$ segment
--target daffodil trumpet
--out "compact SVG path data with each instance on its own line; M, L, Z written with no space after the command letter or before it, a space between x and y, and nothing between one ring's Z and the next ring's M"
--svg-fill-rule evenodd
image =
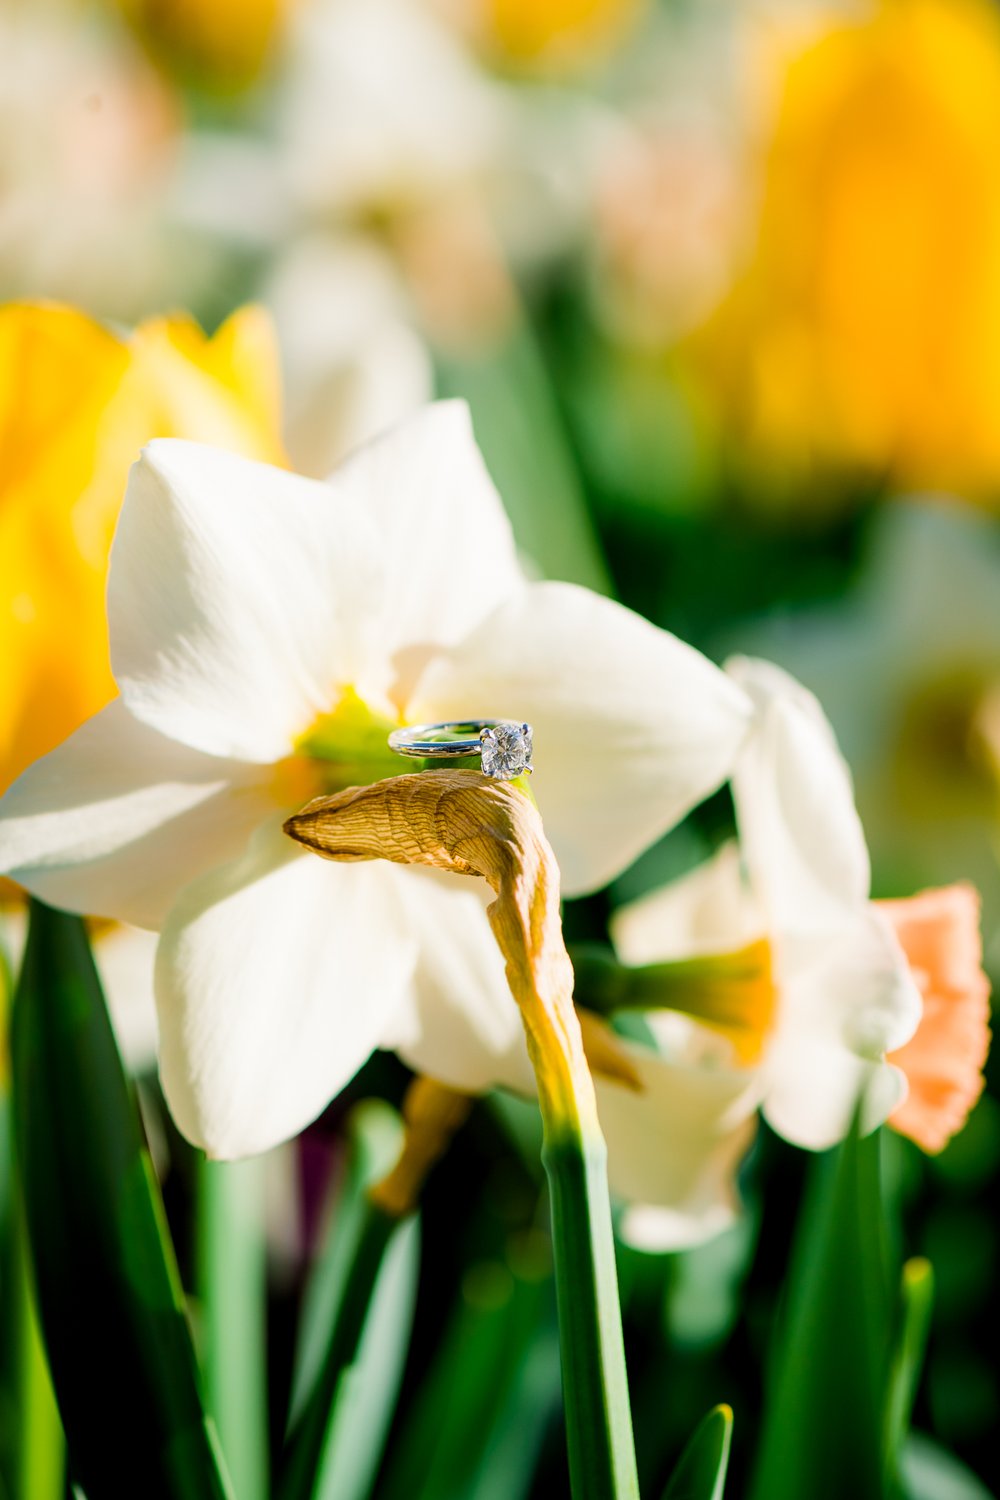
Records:
M741 1062L757 1061L774 1017L776 1002L771 945L764 936L734 950L634 966L621 964L611 949L592 944L573 949L571 955L576 975L576 1002L589 1011L611 1016L621 1011L667 1011L684 1014L729 1038Z
M550 1187L570 1474L574 1500L620 1500L639 1496L621 1329L604 1144L579 1020L573 1005L573 971L561 932L558 867L533 803L518 788L467 769L392 778L315 800L284 823L286 834L325 858L343 862L383 859L485 878L497 894L486 914L505 961L508 982L521 1014L537 1085L544 1132L543 1160Z

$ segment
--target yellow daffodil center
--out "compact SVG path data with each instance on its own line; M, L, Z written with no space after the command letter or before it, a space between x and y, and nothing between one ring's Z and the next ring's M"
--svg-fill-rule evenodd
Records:
M632 968L620 965L609 954L584 951L572 954L577 974L576 1002L604 1014L640 1011L665 1011L684 1014L728 1038L741 1062L748 1065L758 1061L774 1023L777 1000L770 943L763 937L737 950Z
M352 686L343 690L334 710L319 715L295 743L295 754L290 760L282 762L283 774L292 784L310 787L309 796L331 794L350 786L364 785L420 768L421 762L404 760L389 749L386 738L399 722L372 710Z
M480 770L479 755L434 762L401 756L388 748L388 735L404 722L374 711L351 686L343 690L334 710L319 715L295 743L294 755L281 763L278 771L283 802L304 801L316 795L331 795L350 786L368 785L387 778L420 771L432 765ZM534 802L528 778L523 775L512 780Z

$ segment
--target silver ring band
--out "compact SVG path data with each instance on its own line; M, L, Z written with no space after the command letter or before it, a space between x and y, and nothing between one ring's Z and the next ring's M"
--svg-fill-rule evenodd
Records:
M409 726L392 731L388 737L388 747L399 755L420 759L441 760L480 756L484 773L500 781L531 773L532 733L530 724L506 720L476 719Z

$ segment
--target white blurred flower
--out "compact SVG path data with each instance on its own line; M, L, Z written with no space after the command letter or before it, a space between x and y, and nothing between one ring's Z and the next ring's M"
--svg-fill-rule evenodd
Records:
M1000 870L996 855L996 783L983 741L989 741L989 701L1000 680L1000 542L995 521L948 496L899 499L881 508L872 523L856 586L838 604L786 611L742 629L742 641L787 668L819 695L854 771L858 805L877 870L887 879L912 888L970 879L981 892L988 954L1000 945Z
M915 978L888 916L869 900L869 862L847 770L817 701L784 673L765 662L734 659L727 668L755 705L754 723L734 764L732 779L742 850L734 841L686 877L616 912L611 929L619 956L631 966L719 959L707 985L715 1003L682 1015L654 1009L641 1015L647 1040L620 1042L642 1085L637 1091L598 1073L595 1079L612 1189L625 1205L621 1233L641 1249L677 1249L703 1242L728 1227L740 1213L736 1175L752 1141L759 1109L775 1129L796 1144L820 1150L842 1138L863 1095L865 1128L885 1120L906 1094L906 1079L884 1056L911 1039L923 1008ZM509 1087L531 1092L530 1071L516 1035L501 1062L487 1052L458 1003L419 1038L417 1008L398 1013L396 1041L416 1065L429 1070L450 1051L481 1085L489 1073ZM768 974L726 960L763 938L771 947L775 1004ZM448 986L431 970L423 979L459 994L487 964L470 953L463 981ZM741 1053L718 1020L742 1015L751 1047ZM470 1072L469 1059L480 1048L478 1071Z
M285 441L296 471L312 477L324 477L355 448L419 410L432 396L433 374L429 353L413 326L396 271L384 250L358 236L316 236L299 241L281 260L263 296L275 320L284 371Z
M92 951L121 1056L127 1070L136 1078L155 1069L157 1053L157 1024L153 985L156 936L151 932L117 923L99 923L90 934ZM19 969L27 934L27 910L23 903L0 907L0 942L13 973Z
M488 171L502 152L510 120L506 94L480 70L445 26L438 24L419 0L313 0L300 8L292 23L281 130L292 187L302 204L319 215L345 216L397 209L462 188Z
M570 585L526 583L517 565L509 526L475 447L465 407L444 402L361 452L325 485L197 445L167 441L151 444L132 473L113 550L108 588L112 662L121 697L17 781L0 804L0 867L51 903L161 928L156 975L163 1087L181 1130L217 1156L249 1155L294 1134L319 1113L410 1007L413 1060L446 1083L486 1088L480 1057L416 1057L451 1008L473 1016L498 1073L521 1028L477 893L392 864L344 866L318 860L282 834L281 822L314 794L399 772L384 736L393 724L475 716L525 718L534 725L537 797L570 894L600 887L728 775L748 724L745 692L693 650L612 602Z
M125 38L88 26L75 8L17 6L0 9L0 293L5 298L45 296L76 302L96 313L132 321L162 297L177 268L165 252L164 211L179 125L175 101L151 67Z
M314 0L301 6L293 20L277 115L277 149L294 219L315 235L362 235L391 253L432 337L442 302L445 337L460 319L450 308L454 299L473 336L480 324L490 332L512 312L507 262L534 263L558 253L582 231L593 161L604 129L604 110L586 97L562 90L511 84L492 77L425 0Z
M761 1029L759 1061L737 1067L733 1052L705 1051L697 1075L702 1093L717 1087L721 1102L715 1120L720 1142L729 1139L731 1168L739 1162L748 1118L758 1102L771 1126L794 1144L821 1150L843 1137L860 1102L866 1129L886 1119L906 1093L906 1078L885 1056L911 1039L923 1005L909 964L888 917L869 900L870 873L864 837L854 804L848 771L817 701L781 670L759 660L735 659L726 668L756 703L756 723L738 759L732 780L741 845L731 842L692 874L618 911L612 924L615 947L629 965L643 965L732 952L763 936L772 946L777 1003L771 1022ZM652 1160L645 1193L638 1183L630 1197L652 1202L637 1219L643 1240L672 1243L673 1221L655 1210L664 1198ZM668 1061L677 1055L676 1017L651 1013L646 1017L658 1050ZM731 1201L733 1183L719 1172L707 1178L706 1192L714 1183L722 1209ZM642 1144L641 1098L633 1108L633 1153ZM687 1047L698 1034L707 1048L705 1027L683 1017ZM720 1085L735 1070L743 1085L732 1079L732 1106Z

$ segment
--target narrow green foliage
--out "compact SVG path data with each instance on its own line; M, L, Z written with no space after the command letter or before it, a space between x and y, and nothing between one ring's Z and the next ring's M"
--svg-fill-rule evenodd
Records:
M816 1159L800 1217L783 1311L778 1324L757 1469L751 1491L752 1500L845 1500L884 1500L883 1428L888 1376L891 1318L885 1260L877 1133L860 1139L855 1129L836 1150Z
M662 1500L723 1500L732 1435L733 1415L731 1408L720 1404L707 1414L690 1438L666 1487Z
M546 1140L542 1153L550 1191L564 1398L571 1484L574 1500L634 1500L639 1492L623 1346L604 1142L578 1139L567 1132Z
M934 1295L933 1268L924 1258L914 1258L904 1264L901 1282L899 1330L891 1368L886 1414L886 1430L885 1449L888 1481L892 1482L898 1469L903 1444L908 1433L913 1406L923 1366L932 1315Z
M367 1495L380 1460L399 1389L414 1313L419 1259L419 1230L416 1218L399 1221L371 1203L366 1190L393 1165L403 1136L399 1117L389 1106L369 1100L354 1111L350 1124L350 1154L346 1180L336 1202L330 1231L306 1293L293 1389L292 1410L284 1466L278 1491L280 1500L360 1500Z
M202 1406L195 1356L159 1192L146 1149L136 1106L122 1068L82 922L34 902L27 951L14 1009L12 1052L17 1153L42 1326L74 1476L90 1500L222 1500L230 1494L214 1434Z
M233 1485L240 1500L266 1500L268 1486L266 1310L267 1288L266 1247L264 1233L264 1158L233 1162L211 1162L200 1156L197 1169L196 1228L197 1289L201 1308L201 1347L204 1364L206 1405L216 1424Z
M15 1494L35 1500L62 1500L65 1486L65 1443L35 1310L24 1232L14 1214L11 1294L15 1304L13 1321L15 1366L12 1390L16 1427L13 1490Z
M476 1265L467 1273L442 1343L390 1459L389 1469L378 1491L378 1500L522 1500L530 1489L541 1443L548 1423L558 1415L559 1354L552 1281L537 1257L521 1252L506 1263L496 1260Z

